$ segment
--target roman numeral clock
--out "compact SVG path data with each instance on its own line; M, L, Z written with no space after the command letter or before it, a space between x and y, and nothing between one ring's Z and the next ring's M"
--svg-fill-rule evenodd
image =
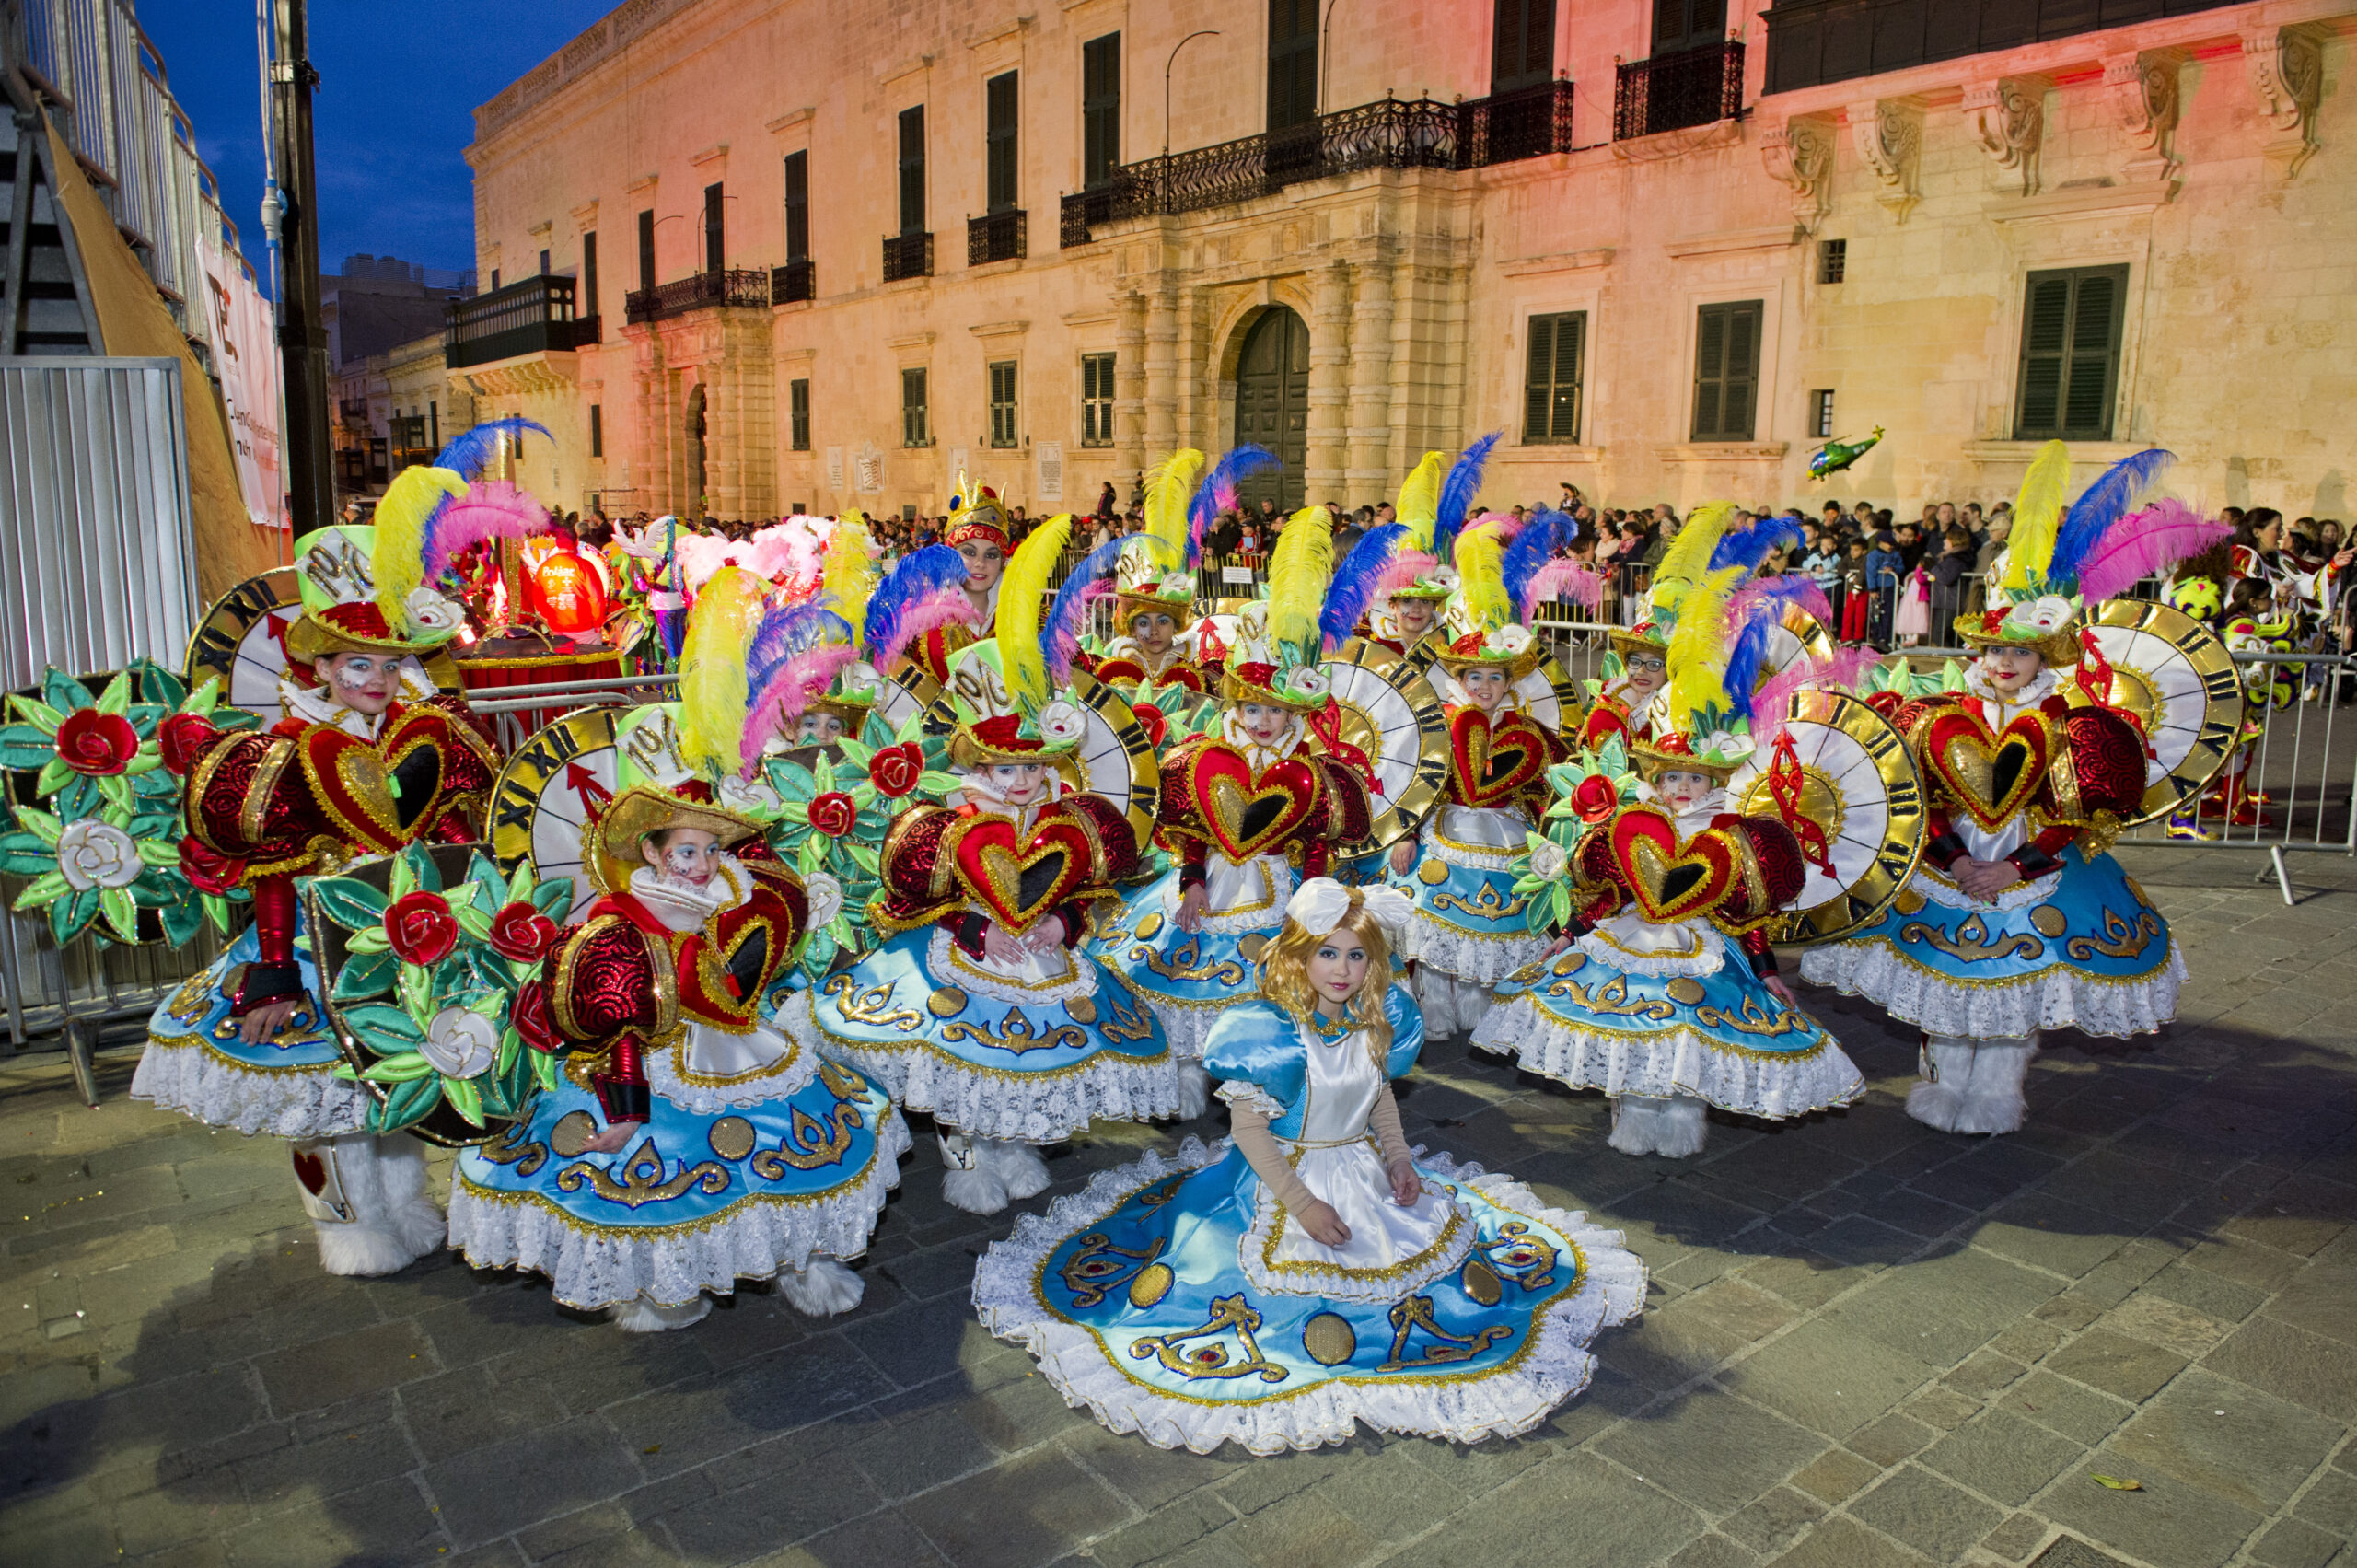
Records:
M494 855L506 871L529 856L541 881L570 878L575 895L565 920L575 920L599 895L586 872L582 839L589 820L614 796L618 770L617 726L632 710L602 707L579 710L545 726L517 749L501 771L492 796L490 837Z
M302 610L295 570L288 566L243 581L209 607L192 636L185 662L185 677L192 689L210 677L220 679L224 704L258 714L266 727L284 716L280 700L280 678L288 665L284 638Z

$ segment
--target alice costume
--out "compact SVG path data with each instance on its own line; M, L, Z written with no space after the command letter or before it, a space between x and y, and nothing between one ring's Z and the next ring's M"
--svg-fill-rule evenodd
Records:
M298 899L298 883L418 842L467 843L496 775L495 748L461 699L440 696L417 656L436 650L461 624L458 606L422 587L389 615L351 566L371 561L379 580L391 575L375 528L345 525L307 535L296 564L307 603L285 637L291 664L281 679L282 721L266 731L221 732L192 720L166 747L186 779L182 863L192 882L206 891L242 887L252 895L253 923L214 964L184 983L155 1011L131 1094L214 1126L292 1139L294 1167L330 1273L389 1274L442 1245L443 1215L429 1198L423 1144L402 1133L378 1138L366 1131L372 1100L357 1082L335 1073L342 1057L318 1004L320 984ZM400 691L382 715L365 715L308 681L314 659L343 652L398 661ZM301 1005L277 1035L251 1045L239 1040L240 1019L257 1009L291 1000ZM401 505L445 470L422 468L382 505Z
M1923 1075L1908 1098L1910 1114L1945 1131L1986 1133L2017 1131L2026 1112L2023 1087L2040 1029L2068 1028L2107 1039L2155 1032L2173 1016L2186 966L2163 916L2105 850L2145 795L2145 745L2132 720L2117 709L2090 703L2069 677L2080 668L2076 560L2065 560L2050 530L2030 530L2054 558L2016 560L2000 580L2014 602L1958 618L1956 634L1973 645L2030 647L2044 665L2019 692L2001 694L1977 664L1967 672L1965 691L1933 694L1903 704L1893 720L1917 758L1929 798L1929 838L1921 865L1891 909L1866 929L1804 955L1802 977L1872 1001L1923 1032ZM2144 514L2080 531L2071 526L2082 507L2106 494L2115 519L2128 497L2105 476L2063 521L2063 539L2101 536L2089 557L2101 557L2123 531L2132 534ZM1949 873L1966 858L2009 863L2019 878L1987 901L1964 891ZM2043 463L2068 467L2055 442L2034 462L2026 494Z
M1646 1272L1613 1233L1543 1203L1526 1186L1438 1154L1417 1158L1405 1141L1387 1081L1411 1070L1423 1039L1417 1006L1397 984L1385 998L1391 1040L1380 1057L1368 1028L1294 1016L1266 1000L1243 1000L1221 1016L1205 1051L1233 1109L1235 1136L1206 1147L1190 1138L1171 1160L1155 1154L1098 1177L991 1249L977 1270L973 1298L986 1328L1028 1348L1062 1396L1118 1433L1136 1432L1158 1446L1210 1453L1227 1441L1260 1455L1345 1442L1357 1426L1467 1443L1527 1432L1586 1386L1595 1361L1587 1347L1600 1328L1630 1320L1642 1306ZM1313 1201L1329 1203L1351 1232L1340 1248L1315 1241L1297 1217ZM1411 1207L1396 1203L1387 1167L1413 1158L1422 1191Z
M450 1201L450 1240L474 1266L531 1269L549 1275L557 1301L580 1309L615 1308L619 1326L635 1331L683 1327L710 1310L703 1293L729 1294L739 1278L773 1279L795 1307L817 1316L847 1310L861 1299L862 1283L840 1261L862 1256L911 1140L888 1097L851 1070L819 1059L776 1027L772 1007L812 916L803 887L739 819L740 844L702 889L642 865L559 937L515 1021L530 1044L570 1053L561 1086L535 1096L525 1120L460 1155ZM729 815L639 788L615 802L648 801L654 826L730 827ZM633 1130L617 1153L584 1153L584 1140L614 1124Z

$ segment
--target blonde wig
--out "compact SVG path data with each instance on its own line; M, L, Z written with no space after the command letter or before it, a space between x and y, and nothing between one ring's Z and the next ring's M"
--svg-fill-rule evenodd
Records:
M1350 907L1330 933L1316 935L1290 918L1279 935L1269 942L1259 961L1261 994L1291 1015L1303 1028L1311 1028L1318 997L1306 972L1308 960L1325 942L1347 934L1359 939L1369 955L1364 980L1344 1008L1346 1021L1367 1035L1370 1050L1379 1073L1386 1067L1393 1038L1386 1003L1393 979L1390 945L1383 928L1365 908L1360 892L1353 889Z

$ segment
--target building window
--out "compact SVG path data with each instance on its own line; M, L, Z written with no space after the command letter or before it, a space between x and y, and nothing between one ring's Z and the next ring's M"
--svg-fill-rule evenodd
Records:
M1526 396L1525 444L1575 443L1579 440L1583 411L1583 376L1585 311L1532 317L1530 321Z
M539 274L544 277L552 273L551 251L543 247L539 252Z
M1120 161L1120 36L1117 31L1084 43L1083 80L1084 148L1083 183L1091 190L1108 183Z
M1311 122L1317 114L1317 59L1320 18L1318 0L1270 0L1268 40L1268 130L1274 133Z
M1840 284L1846 280L1846 239L1827 239L1819 242L1818 250L1817 283L1822 284Z
M807 451L811 449L810 412L810 381L805 377L789 381L790 450Z
M1830 439L1833 435L1835 393L1832 389L1812 390L1810 394L1810 430L1817 439Z
M501 273L499 269L495 268L491 271L490 283L490 292L496 292L501 285Z
M899 117L899 198L900 232L908 235L926 230L924 108L921 105L901 111Z
M655 231L655 213L651 209L641 211L637 216L638 273L640 292L651 290L656 286Z
M430 401L427 406L428 417L429 441L438 451L441 446L439 438L438 415L438 401Z
M990 429L990 445L995 448L1009 448L1017 445L1017 364L1012 361L992 362L987 367Z
M1691 441L1748 441L1754 437L1759 332L1763 308L1760 301L1702 306L1699 310L1693 416Z
M806 150L788 155L784 161L785 251L787 261L806 261L809 255L807 154Z
M582 235L582 273L575 313L578 318L596 318L598 314L598 279L597 234L593 231Z
M1112 446L1116 354L1109 353L1083 354L1082 363L1083 447L1108 447Z
M1542 85L1553 79L1556 0L1494 0L1492 92L1497 93Z
M1018 204L1018 110L1017 73L1007 72L986 81L986 183L987 211L994 213L1011 210Z
M2030 273L2026 281L2015 440L2067 439L2110 440L2129 270L2122 265Z
M704 271L717 273L725 269L724 189L720 182L705 186L703 193Z
M900 370L903 447L920 447L932 446L927 385L927 370L923 367L906 367Z
M1724 42L1726 31L1726 0L1655 0L1652 47L1655 56Z
M602 404L589 404L588 415L589 454L592 459L603 458Z

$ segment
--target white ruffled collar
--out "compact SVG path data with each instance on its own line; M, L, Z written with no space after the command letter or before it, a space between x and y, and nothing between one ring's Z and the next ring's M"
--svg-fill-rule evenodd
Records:
M743 903L749 895L749 877L736 856L723 854L712 881L701 888L661 875L649 865L634 870L630 880L630 894L669 930L679 935L700 930L715 914Z
M366 741L374 742L381 729L385 714L370 715L335 701L324 686L307 687L288 686L281 693L283 708L291 715L311 724L329 726Z
M1292 715L1275 744L1264 745L1254 739L1233 707L1222 712L1222 740L1242 755L1256 772L1293 755L1306 734L1306 719L1299 714Z
M2060 684L2060 679L2053 668L2042 668L2028 684L2018 692L2009 695L1999 692L1988 679L1977 661L1967 668L1964 678L1968 693L1980 701L1994 704L2007 713L2037 705L2054 694Z
M1714 818L1732 809L1727 792L1723 786L1711 790L1687 810L1671 813L1680 838L1689 838L1709 827ZM1670 809L1651 784L1639 785L1641 797L1660 806L1666 811Z

